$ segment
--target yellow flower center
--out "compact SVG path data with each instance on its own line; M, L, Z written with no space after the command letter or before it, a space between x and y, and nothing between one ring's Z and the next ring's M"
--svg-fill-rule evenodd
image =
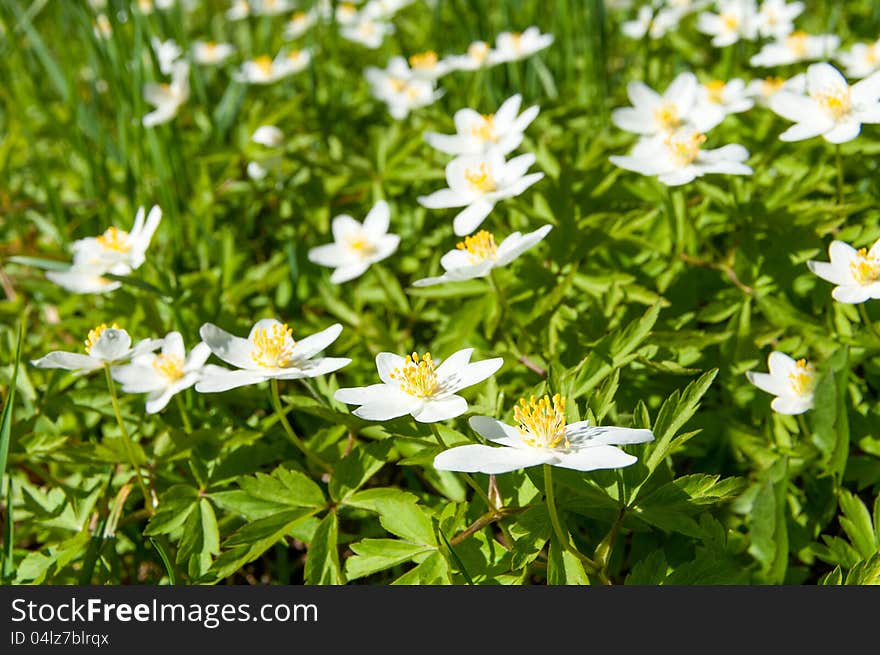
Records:
M97 237L97 241L104 249L111 250L122 253L129 252L131 248L128 232L119 229L115 227L110 227L101 235Z
M138 6L140 10L144 12L148 12L153 10L153 4L152 0L138 0Z
M807 43L808 33L799 30L791 33L786 40L787 47L798 57L805 57L807 54Z
M729 31L733 31L738 29L739 25L739 18L735 14L729 13L725 13L721 15L721 21L725 28Z
M762 83L762 93L767 97L771 96L777 92L783 87L785 80L780 77L771 76L764 79Z
M865 59L868 64L874 66L878 61L878 52L876 44L875 44L868 47L865 54Z
M158 355L153 361L152 366L158 373L170 382L174 382L180 380L184 375L183 367L184 365L184 358L174 355Z
M375 254L377 251L376 245L362 234L357 234L351 236L346 239L346 244L348 248L354 251L362 257L366 257Z
M851 97L851 88L847 86L844 88L832 88L814 93L813 98L826 113L835 120L839 120L845 116L850 112L852 106Z
M515 50L519 51L521 48L522 34L519 32L514 32L510 34Z
M402 91L406 88L407 84L406 80L400 78L394 77L389 77L388 82L391 87L393 91L398 93Z
M877 282L880 277L880 261L868 254L865 248L857 250L856 259L850 263L850 270L853 277L860 285L865 285Z
M653 115L656 122L663 131L672 131L683 125L677 109L676 105L670 102L665 102L654 110Z
M288 59L295 62L299 60L300 59L302 55L302 51L300 50L291 50L287 55Z
M265 54L254 59L253 62L260 70L263 74L267 76L271 74L273 65L273 59Z
M121 328L115 323L114 323L109 326L103 323L89 331L87 338L84 342L85 346L85 350L87 354L91 354L91 351L103 333L108 329L113 329L117 330Z
M409 63L412 68L423 69L432 69L437 65L438 61L437 55L433 50L429 50L422 53L412 55L409 59Z
M435 365L431 357L430 353L426 352L420 359L419 353L414 352L407 356L404 365L393 370L389 377L398 382L400 389L409 395L419 398L426 398L432 396L436 390L438 383L438 379L435 369Z
M302 11L298 11L293 13L290 20L294 23L301 23L307 19L307 14Z
M467 53L468 57L482 63L486 58L488 56L489 50L488 44L481 41L472 43L468 48Z
M724 81L720 80L713 80L705 85L708 95L709 101L716 104L723 104L723 92L726 85Z
M357 13L357 7L350 3L342 3L338 5L338 9L339 15L345 18L351 17Z
M107 16L101 13L96 19L93 24L94 28L103 36L109 36L112 32L112 26Z
M529 446L537 448L555 448L561 444L567 449L570 444L566 436L565 399L556 393L552 399L545 394L539 401L532 395L527 403L522 397L514 408L514 417L519 424L518 428L523 442Z
M251 358L254 363L263 368L282 368L292 359L295 342L292 337L292 331L287 324L274 323L270 328L261 328L256 331L251 340L253 348Z
M486 162L482 162L476 170L472 169L465 169L464 177L474 190L486 193L495 191L497 189L490 167Z
M486 230L482 230L473 235L466 237L463 242L459 242L456 246L457 249L467 251L471 263L477 263L488 260L497 260L497 247L493 235Z
M218 47L218 43L213 41L209 41L204 43L204 48L208 56L212 56L216 51Z
M798 395L804 395L810 392L814 386L815 370L814 366L803 359L799 359L796 363L795 370L789 373L789 381L791 389Z
M680 137L668 137L665 142L669 148L674 159L682 166L688 165L695 161L699 155L701 146L706 140L706 135L696 132Z
M479 124L472 126L470 130L472 135L482 141L498 142L498 137L495 131L494 120L494 114L490 114L486 115L482 115Z

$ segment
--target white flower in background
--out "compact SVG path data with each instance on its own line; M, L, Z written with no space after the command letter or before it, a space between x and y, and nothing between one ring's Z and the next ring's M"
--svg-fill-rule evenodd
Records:
M260 181L266 177L269 171L256 161L252 161L247 164L246 171L249 178L256 181Z
M275 126L271 125L262 125L257 128L252 135L251 140L256 143L271 148L276 148L281 145L283 138L283 132Z
M229 58L235 52L235 48L231 44L223 42L205 41L198 40L193 43L192 48L192 55L195 62L201 65L216 65L221 64Z
M758 29L757 8L754 0L718 0L719 13L706 12L699 15L697 26L698 30L713 37L711 44L716 47L723 47L731 45L737 42L741 39L752 40L756 39Z
M334 398L342 403L361 405L351 413L365 420L384 421L410 414L416 421L427 423L442 421L456 417L468 411L467 401L456 392L483 381L493 375L503 364L502 357L473 362L469 362L474 348L467 348L454 353L442 362L435 363L430 354L426 352L422 358L416 353L404 357L388 352L379 353L376 358L376 365L381 383L365 387L345 388L336 391Z
M701 85L698 90L697 109L697 114L705 114L708 108L715 107L720 108L725 115L747 111L754 106L754 100L747 94L745 82L741 79L735 78L725 83L723 80L714 80Z
M635 19L623 22L621 30L624 35L634 39L641 40L647 35L654 39L659 39L678 28L682 15L678 9L666 8L655 11L650 5L643 5L639 9Z
M113 367L111 371L113 378L122 385L122 391L126 393L147 393L146 406L147 413L153 414L163 410L174 395L193 386L199 380L203 366L211 353L210 348L204 343L200 343L193 348L187 358L182 335L177 331L168 333L161 341L161 353L144 353L133 356L130 364Z
M880 70L880 40L870 44L859 43L854 44L848 52L838 52L837 59L846 69L847 76L857 79L861 79L879 70Z
M646 136L669 134L684 126L690 125L702 132L706 132L721 122L725 115L721 108L710 104L697 105L699 82L694 74L687 72L678 75L670 84L662 96L641 81L632 81L627 86L627 92L633 107L616 108L612 111L611 119L616 126L627 131Z
M769 374L750 371L746 374L749 381L760 389L775 396L770 407L777 413L789 415L801 414L812 408L816 377L815 367L804 359L795 360L783 353L775 351L768 356Z
M798 1L794 2L786 2L786 0L763 0L757 15L758 32L760 36L781 39L794 31L793 21L804 11L804 3Z
M284 40L294 40L304 35L316 22L316 18L314 12L308 12L298 11L293 13L290 19L286 22L284 30Z
M359 277L374 263L383 260L396 251L400 240L398 235L388 233L390 217L389 206L385 201L378 201L370 211L362 224L347 214L334 217L331 226L334 243L316 247L309 250L308 258L311 262L336 269L330 277L331 282L338 284Z
M552 399L546 395L537 401L533 395L528 402L522 398L514 408L514 417L519 425L513 426L487 416L474 416L469 419L471 429L501 447L478 444L472 444L454 447L437 455L433 465L439 470L496 474L544 464L582 471L627 467L638 459L615 446L654 441L652 430L604 426L591 426L588 420L567 424L565 413L565 399L556 394Z
M869 250L862 248L857 250L844 242L835 240L830 245L828 250L830 262L808 261L807 263L811 271L823 279L837 285L832 291L832 297L839 302L849 304L862 303L870 299L880 299L880 239Z
M391 17L402 9L413 3L415 0L370 0L364 6L361 12L363 16L373 19L383 20Z
M504 156L496 152L490 152L483 155L458 157L447 164L445 171L448 188L436 191L427 196L419 196L418 201L422 206L433 209L456 207L465 207L454 219L453 225L455 236L463 236L471 233L484 221L499 200L517 196L543 177L543 173L526 174L527 169L535 162L535 156L529 152L505 161Z
M423 287L450 282L455 282L488 276L493 269L505 266L541 241L552 230L552 225L545 225L537 230L523 235L519 232L512 233L497 246L491 232L482 230L471 236L467 237L453 249L442 256L440 263L445 272L442 276L425 278L414 281L412 285L416 287Z
M764 106L769 106L770 99L777 93L784 89L800 94L806 93L806 74L799 74L787 80L779 77L773 76L762 79L757 79L750 81L746 87L746 95L752 98Z
M441 60L433 50L428 50L423 52L414 54L409 57L408 61L411 73L414 78L419 79L435 80L448 73L452 70L447 59Z
M341 26L351 25L357 22L360 18L360 12L355 4L348 2L342 2L336 5L335 14L335 21Z
M250 3L246 0L232 0L231 5L225 14L226 18L231 21L236 21L244 19L250 15L251 11Z
M532 26L521 32L502 32L496 38L495 48L491 55L494 63L512 62L526 58L550 46L554 42L553 34L542 34L538 27Z
M433 148L447 154L458 155L478 155L493 151L505 155L518 148L523 139L524 131L538 115L540 108L534 105L519 113L523 96L517 94L507 99L494 114L483 115L472 109L465 108L457 111L453 118L456 129L456 135L445 135L427 131L423 137Z
M357 21L349 25L344 26L340 29L340 33L344 38L368 48L375 49L381 46L386 36L392 34L395 29L393 24L372 19L373 18L362 18Z
M127 332L115 323L109 326L102 324L89 331L87 338L84 342L86 354L63 351L53 351L41 358L30 362L37 368L73 370L77 375L84 375L104 367L126 361L131 357L152 351L161 345L161 340L147 339L140 341L132 349L131 339Z
M252 328L247 338L237 337L210 323L204 324L200 329L200 335L213 354L239 370L232 370L213 365L205 365L195 390L204 393L219 392L272 379L288 380L315 377L335 371L347 365L351 360L347 358L321 357L315 356L334 342L342 331L341 324L335 324L315 334L295 342L290 328L276 319L261 319Z
M758 67L771 67L787 65L806 61L830 58L838 48L841 39L835 35L811 35L801 31L796 31L781 39L764 45L760 51L749 59L750 65Z
M374 97L385 102L392 117L398 120L405 118L412 110L432 104L443 93L436 90L434 79L415 78L406 61L403 57L392 57L385 69L370 67L365 68L365 76L371 87L371 92Z
M294 49L286 52L282 51L273 59L266 55L260 56L242 63L241 67L235 76L238 81L254 84L268 84L273 83L283 78L300 72L308 66L311 60L310 50L306 49L298 50Z
M132 5L141 13L145 15L149 15L153 13L155 7L154 6L153 0L138 0Z
M124 276L141 266L145 260L145 254L151 240L161 220L162 212L158 206L153 206L146 218L143 206L138 209L131 232L111 227L98 237L89 237L77 240L73 245L73 262L71 268L66 271L48 271L45 276L51 281L74 293L102 293L114 290L121 286L121 282L102 277L107 273Z
M278 15L292 11L295 7L296 3L289 0L250 0L251 6L251 11L254 15L273 16Z
M711 150L701 149L706 139L705 135L692 129L683 129L664 138L652 138L640 140L628 156L611 156L610 160L619 167L646 175L657 176L660 182L669 186L682 185L706 174L715 173L749 175L754 171L744 163L749 157L748 151L742 145L732 144Z
M113 33L112 24L111 24L107 15L102 13L102 14L97 15L93 23L93 31L96 37L103 39L107 39L111 37Z
M155 37L151 38L151 44L157 59L160 71L164 75L172 75L174 64L182 56L182 50L172 38L164 41Z
M770 102L770 107L775 113L796 123L780 135L782 141L797 141L821 135L828 142L837 144L850 141L859 135L862 123L880 123L880 71L850 86L837 69L826 62L810 65L806 74L807 96L784 90L774 95Z
M449 55L443 59L451 70L477 70L481 68L491 66L499 63L496 59L494 52L485 41L474 41L469 45L466 53L462 55Z
M188 100L190 91L189 84L189 62L181 60L174 64L172 72L172 79L170 83L148 83L143 86L144 99L156 109L144 115L142 119L143 126L148 128L168 122L176 116L182 104Z

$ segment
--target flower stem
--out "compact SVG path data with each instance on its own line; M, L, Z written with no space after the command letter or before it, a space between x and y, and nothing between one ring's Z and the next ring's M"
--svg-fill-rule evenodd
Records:
M496 511L497 509L491 501L488 495L473 478L466 472L461 473L467 483L480 497L484 502L490 511ZM449 446L445 442L441 436L435 423L431 423L430 428L437 442L444 450L448 450Z
M552 469L548 463L543 465L545 489L545 499L553 528L560 545L577 558L583 563L587 572L596 575L603 584L612 584L603 570L594 560L580 552L573 546L567 533L563 530L558 516L553 488Z
M812 433L812 432L806 422L805 415L802 413L797 415L797 421L798 425L802 438L807 439Z
M312 453L305 444L296 434L286 417L281 401L279 392L277 379L273 378L270 382L271 396L273 407L289 439L303 454L308 460L328 473L332 472L332 468L325 462Z
M184 426L184 430L186 434L192 434L192 425L189 418L185 405L180 395L176 393L175 398L180 415Z
M140 468L136 461L135 454L135 449L124 423L121 414L115 384L112 378L109 364L105 364L104 367L108 388L115 417L121 432L125 449L145 502L145 506L151 516L154 514L153 497L148 488L141 475Z
M844 200L844 177L843 162L840 144L836 144L835 151L836 156L837 178L837 201L838 205L842 205Z
M858 309L859 315L862 322L873 334L876 338L880 339L880 332L874 322L870 318L867 313L866 304L864 303L858 303Z

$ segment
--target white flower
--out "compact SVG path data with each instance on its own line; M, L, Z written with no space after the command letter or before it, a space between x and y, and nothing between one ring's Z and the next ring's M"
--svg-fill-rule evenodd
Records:
M170 84L148 83L144 85L143 93L146 101L156 108L142 117L142 123L144 127L150 127L167 122L175 117L180 107L189 97L189 63L181 60L174 64L172 74L172 80Z
M299 72L307 67L311 59L311 52L307 49L301 50L292 50L280 53L273 59L265 55L259 56L252 60L243 62L235 77L239 81L254 84L269 84Z
M334 217L331 227L335 243L315 247L309 250L308 259L314 263L335 269L330 278L331 282L338 284L359 277L374 263L383 260L396 251L400 240L398 235L388 233L389 223L389 205L384 201L378 201L370 211L362 224L347 214Z
M640 40L647 35L654 39L659 39L677 28L682 17L681 12L675 9L665 8L655 12L649 5L644 5L639 8L637 16L634 20L625 21L622 26L622 33L631 38Z
M532 106L519 114L522 97L518 93L505 101L494 114L482 115L472 109L462 109L457 111L454 116L456 135L445 135L432 132L425 133L424 138L434 148L445 153L455 155L480 155L493 150L505 156L521 145L525 130L537 116L540 110L538 106Z
M415 0L371 0L364 5L361 13L363 16L374 19L385 19L391 17L400 10L413 3Z
M725 115L747 111L754 106L754 100L747 94L745 82L741 79L735 78L727 82L720 80L714 80L700 86L698 90L697 114L705 114L708 107L716 107L721 109Z
M120 363L130 358L156 349L162 344L161 340L147 339L140 341L132 349L131 339L127 332L115 323L109 326L102 324L89 331L88 336L84 343L86 354L61 351L54 351L37 360L32 360L31 364L39 368L73 370L76 375L84 375L109 365Z
M637 458L614 446L650 442L655 438L651 430L604 426L591 426L587 420L568 424L565 420L565 400L557 395L552 398L545 396L538 401L532 396L528 403L523 398L513 410L518 426L513 426L486 416L474 416L469 419L470 426L482 436L501 447L476 444L455 447L438 454L433 461L436 469L443 470L497 474L544 464L582 471L626 467L636 462Z
M112 291L120 287L121 282L102 277L107 273L124 276L141 266L145 260L145 254L151 240L161 220L162 212L158 206L153 206L146 218L143 206L138 209L131 232L111 227L98 237L87 237L73 242L73 266L66 271L50 271L45 274L48 279L74 293L100 293Z
M762 36L780 39L788 35L794 30L793 23L794 19L804 11L804 4L800 1L788 3L784 0L763 0L757 18L758 33Z
M316 22L316 18L314 12L308 12L298 11L293 13L291 17L285 25L284 32L284 40L294 40L304 35Z
M548 47L554 42L553 34L542 34L537 26L532 26L521 32L502 32L496 37L495 50L491 53L492 63L500 63L520 60Z
M760 51L749 60L750 64L757 67L769 67L787 65L800 62L827 58L832 56L836 50L840 41L836 35L810 35L802 31L796 31L774 42L764 45Z
M775 113L796 123L780 135L782 141L797 141L821 135L828 142L837 144L853 140L859 135L862 123L880 123L880 71L850 86L837 69L825 62L809 66L806 76L807 96L784 90L774 95L770 102L770 107Z
M743 163L750 155L742 145L734 144L715 149L708 150L700 148L706 139L705 135L691 129L683 129L664 138L646 138L639 141L629 156L611 156L609 160L622 168L646 175L657 176L660 182L669 186L678 186L709 173L720 173L746 175L753 173L752 169Z
M139 12L145 15L153 14L154 9L154 5L153 0L136 0L132 7L136 7Z
M247 164L246 171L249 178L256 181L264 179L268 173L267 169L255 161L252 161Z
M379 353L376 358L376 364L381 383L365 387L339 389L335 394L335 399L343 403L360 405L352 414L366 420L384 421L410 414L416 421L427 423L447 420L467 412L467 403L464 398L455 394L460 390L478 383L493 375L504 364L501 357L470 363L473 348L466 348L451 355L446 360L436 364L428 352L422 358L416 353L404 357L388 352Z
M281 145L283 138L283 134L281 130L275 126L271 125L263 125L258 127L252 135L251 140L256 143L267 147L276 148Z
M796 361L784 353L773 351L768 358L769 374L750 371L746 374L749 381L762 390L776 396L771 403L771 408L777 413L789 415L801 414L812 408L816 377L815 367L802 358Z
M835 240L830 245L828 250L830 262L808 261L807 263L811 271L821 278L837 285L832 291L832 297L839 302L849 304L862 303L870 299L880 299L880 239L868 251L864 248L857 250L844 242Z
M255 15L273 16L289 12L295 8L295 3L288 0L250 0L251 4L251 12Z
M247 338L237 337L210 323L204 324L200 329L200 335L213 354L239 370L232 370L213 365L205 365L195 391L206 393L223 391L272 379L288 380L315 377L335 371L347 365L351 360L347 358L314 357L336 340L343 328L339 323L296 342L289 327L275 319L261 319L252 328Z
M757 10L754 0L719 0L718 4L719 10L718 14L707 12L701 14L698 19L697 27L699 31L713 36L712 45L716 47L722 47L731 45L742 39L752 40L756 38L758 26L757 19Z
M182 337L177 331L166 334L165 338L158 341L161 345L161 354L145 353L133 356L130 364L112 367L111 371L113 378L122 384L122 391L126 393L147 393L146 412L152 414L161 411L174 395L193 386L199 379L204 365L211 352L209 347L203 342L195 346L187 358Z
M455 249L448 252L441 257L440 263L445 272L442 276L425 278L414 281L413 286L422 287L449 282L454 282L487 276L495 268L505 266L542 240L552 230L552 225L545 225L537 230L523 235L519 232L512 233L497 246L492 234L484 230L464 239Z
M180 57L183 52L173 39L169 39L164 41L155 37L151 37L151 44L158 61L160 72L164 75L171 75L173 71L173 65Z
M339 33L345 38L368 48L373 49L380 47L383 41L386 36L393 33L395 29L393 24L386 22L379 21L369 18L362 18L356 22L342 27Z
M475 70L500 63L497 58L494 52L485 41L474 41L469 46L465 55L450 55L444 59L451 70Z
M443 93L435 90L435 80L424 78L416 78L403 57L392 57L385 70L369 66L365 70L365 76L371 87L371 92L374 97L386 103L389 111L393 118L400 120L406 117L412 110L432 104Z
M192 48L193 59L200 65L214 65L221 64L235 52L235 47L228 43L198 40L193 43Z
M784 89L800 94L806 93L806 74L799 74L787 80L779 77L772 76L762 79L756 79L749 82L745 89L746 96L751 97L764 106L769 106L770 99L777 93Z
M111 37L113 32L112 25L106 15L102 13L97 16L93 22L93 32L95 36L101 39L107 39Z
M415 79L435 80L452 71L448 59L441 60L433 50L429 50L424 52L413 54L408 59L411 75Z
M543 177L543 173L526 174L527 169L535 162L535 156L530 153L521 155L505 161L504 156L496 152L490 152L483 155L465 156L458 157L447 164L445 171L448 188L436 191L427 196L419 196L418 201L423 207L432 208L466 207L454 217L454 232L458 237L470 234L484 221L499 200L517 196Z
M837 56L838 61L846 68L847 76L857 79L863 78L880 69L880 40L870 44L858 43L853 45L849 52L840 52Z
M627 131L646 136L668 134L686 125L691 125L701 132L706 132L721 122L725 115L720 107L712 105L697 105L699 82L694 74L687 72L678 75L670 84L662 96L641 81L632 81L627 86L627 92L633 107L618 108L613 110L611 115L612 121L616 126Z
M335 20L339 25L344 26L353 24L359 20L359 12L356 6L349 2L343 2L336 5L335 14Z
M246 18L251 14L251 9L248 0L232 0L230 8L226 11L225 15L228 20L233 21L241 20Z

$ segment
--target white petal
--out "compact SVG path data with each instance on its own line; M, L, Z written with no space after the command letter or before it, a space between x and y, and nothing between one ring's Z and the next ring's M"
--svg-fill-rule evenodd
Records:
M397 386L399 383L391 379L390 375L396 369L405 367L406 362L405 358L396 354L388 352L380 352L376 357L376 364L379 377L384 383Z
M170 387L159 392L149 395L146 404L146 412L150 414L154 414L159 412L166 407L171 398L175 395L176 391Z
M807 397L784 396L775 398L771 403L771 408L778 413L788 415L794 415L801 414L812 408L812 397Z
M340 388L334 393L334 399L345 404L354 404L359 405L366 404L374 400L380 399L390 393L397 393L398 390L396 384L391 387L383 383L362 387Z
M418 201L422 206L433 209L454 207L458 207L466 205L472 200L472 196L462 194L451 189L442 189L432 193L427 196L419 196Z
M393 419L418 410L423 403L423 401L403 393L399 392L386 394L379 398L374 399L351 412L356 416L365 420L382 421Z
M154 391L165 388L167 384L166 380L150 367L134 365L125 365L111 368L112 378L122 385L122 390L126 393L142 393Z
M503 422L487 416L472 416L468 421L471 428L483 437L493 442L510 447L526 447L517 428Z
M837 123L832 129L823 134L824 139L831 143L838 144L848 142L854 139L859 135L861 128L861 123L853 118Z
M478 199L456 215L453 224L454 232L456 236L464 236L470 234L475 231L491 212L494 207L494 203L483 199Z
M174 331L168 333L163 340L162 345L162 351L163 355L179 357L182 359L185 358L185 348L182 336L179 332Z
M601 469L620 468L628 466L636 462L637 458L613 446L607 445L598 445L585 448L569 453L556 453L556 460L553 464L560 467L583 471L589 471Z
M292 351L294 359L298 361L309 359L326 348L338 338L342 330L341 324L337 323L319 332L304 338L296 342Z
M271 376L280 379L298 379L316 377L330 373L340 369L352 362L350 358L330 357L323 357L309 360L303 364L292 366L275 371Z
M466 348L455 352L448 357L437 367L436 372L438 379L442 380L460 372L470 361L474 348Z
M849 269L828 262L824 262L809 260L807 264L810 270L819 277L825 280L838 285L845 285L853 283L852 275Z
M249 341L231 334L210 323L205 323L200 329L199 333L204 342L208 345L212 352L221 359L232 365L240 368L249 369L254 367L254 363L251 357L251 345Z
M424 423L429 423L447 420L459 416L467 411L467 403L463 397L454 395L434 400L430 400L424 403L421 408L412 414L416 421Z
M49 353L43 357L31 362L31 364L39 368L55 368L75 371L77 370L86 372L98 369L103 366L103 362L99 360L83 354L60 351L55 351Z
M335 284L341 284L361 276L369 269L369 262L357 262L343 265L335 269L330 277L330 281Z
M790 387L783 378L764 373L750 371L745 374L749 381L761 390L776 396L781 394Z
M211 353L210 347L205 342L201 342L192 348L184 366L184 371L187 372L197 371L203 367Z
M203 370L201 378L195 387L197 392L204 393L220 392L261 382L267 379L266 375L257 371L241 370L230 370L214 365L206 365Z
M588 421L579 421L566 426L566 436L573 444L587 442L594 444L614 445L644 443L655 440L651 430L645 429L627 428L612 426L591 426Z
M434 466L439 470L466 472L480 472L490 474L502 473L542 464L551 461L553 457L536 449L519 449L503 447L497 447L475 444L470 444L449 449L437 455L434 460Z
M872 295L869 287L860 285L850 285L848 286L837 286L832 291L832 297L839 302L846 304L859 304L871 299Z
M307 254L309 261L319 265L335 268L343 266L350 260L350 253L347 249L336 243L332 243L310 248Z
M387 233L390 223L390 212L388 203L383 200L379 200L372 208L365 218L363 225L365 231L375 238L377 238Z
M768 359L768 369L771 375L784 379L788 379L788 376L795 371L797 365L794 359L787 355L778 351L770 352Z
M89 356L109 362L116 361L129 355L131 344L131 338L125 330L108 328L102 332L90 351Z
M457 391L481 382L490 377L500 369L503 364L503 359L499 357L475 362L469 364L463 369L443 381L445 391Z

